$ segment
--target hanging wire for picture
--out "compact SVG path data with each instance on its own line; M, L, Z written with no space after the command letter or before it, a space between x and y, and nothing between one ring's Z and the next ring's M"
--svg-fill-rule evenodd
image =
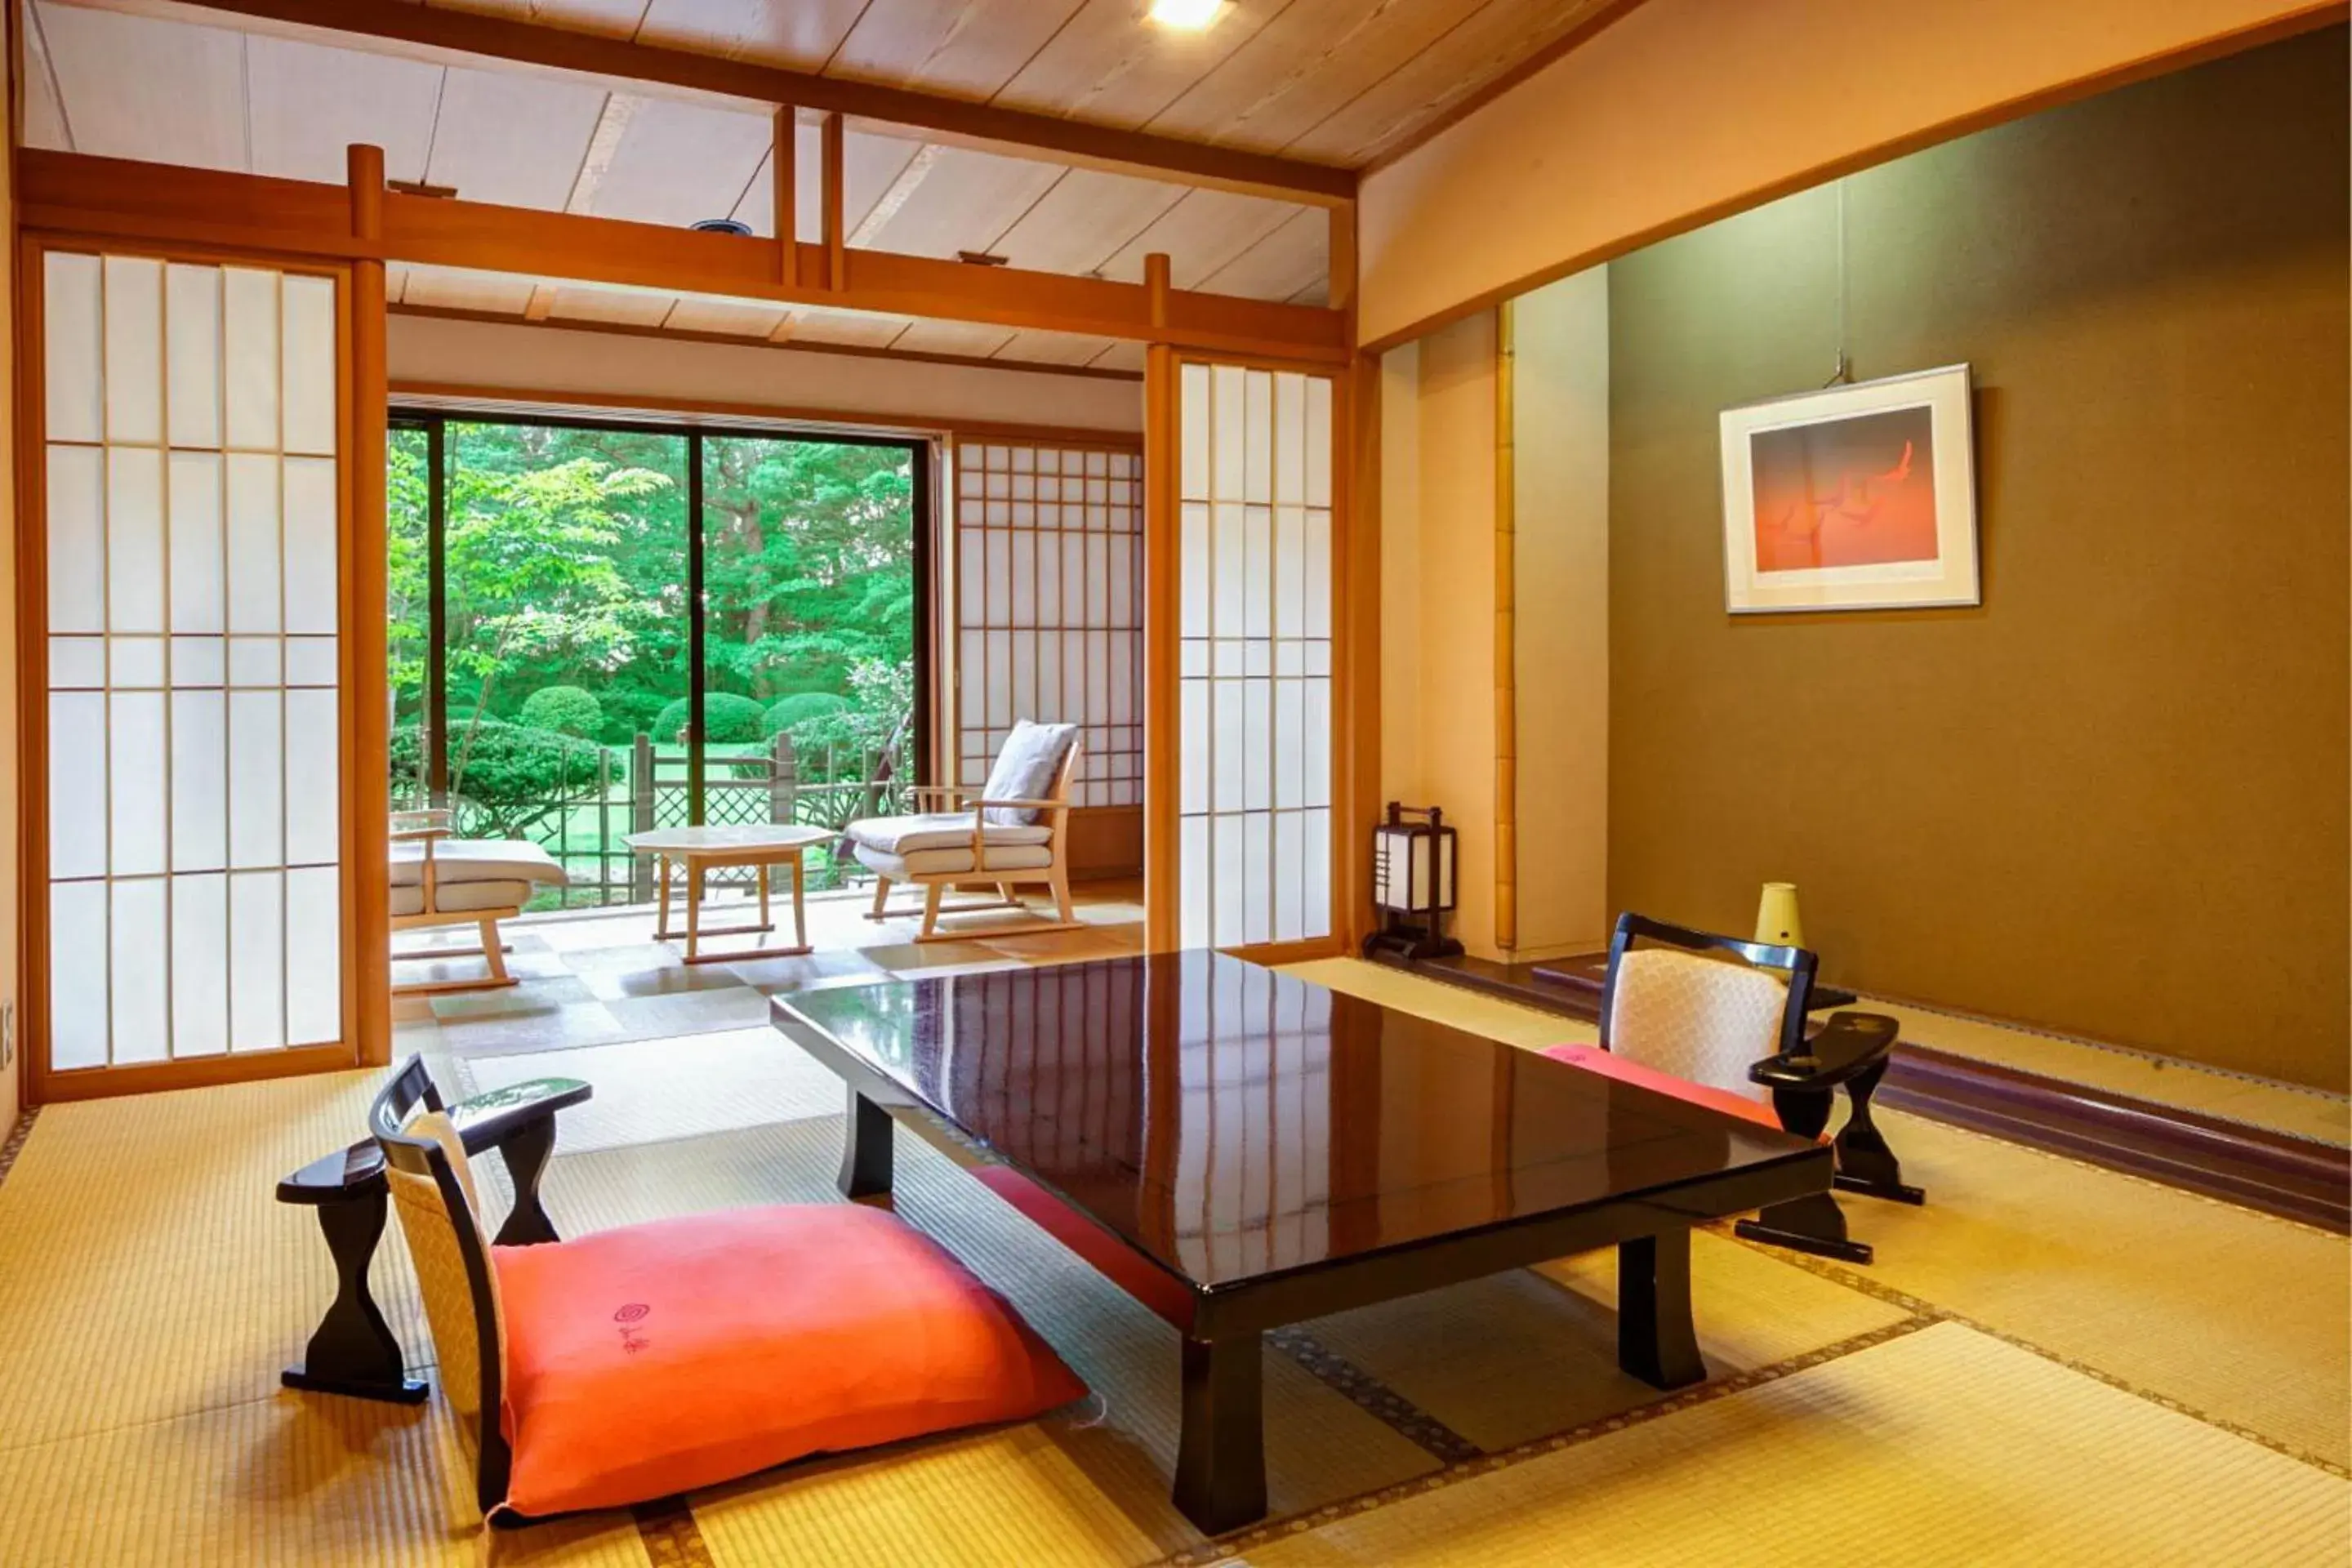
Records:
M1836 355L1833 374L1823 384L1824 388L1850 383L1853 379L1851 363L1847 353L1849 305L1847 218L1847 181L1842 176L1835 184L1836 205Z

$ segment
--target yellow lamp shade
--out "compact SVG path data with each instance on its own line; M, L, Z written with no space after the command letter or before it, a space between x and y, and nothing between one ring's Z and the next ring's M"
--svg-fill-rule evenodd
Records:
M1804 942L1799 913L1796 886L1788 882L1768 882L1763 885L1756 922L1755 942L1764 944L1802 947Z

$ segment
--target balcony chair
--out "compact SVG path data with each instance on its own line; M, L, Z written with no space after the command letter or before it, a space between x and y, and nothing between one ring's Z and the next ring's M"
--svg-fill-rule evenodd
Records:
M436 1104L430 1074L412 1057L374 1100L369 1120L417 1279L446 1394L475 1453L477 1501L490 1523L509 1524L678 1495L818 1453L837 1453L968 1426L1024 1420L1083 1396L1084 1385L1009 1307L929 1239L885 1209L845 1203L751 1208L665 1219L533 1245L500 1246L488 1239L462 1135Z
M1598 1048L1570 1044L1549 1048L1544 1054L1818 1140L1826 1127L1836 1087L1847 1088L1852 1111L1835 1141L1839 1187L1913 1204L1921 1201L1918 1190L1902 1185L1896 1163L1871 1120L1869 1103L1896 1036L1893 1019L1841 1011L1808 1038L1807 1012L1819 963L1814 952L1690 930L1627 912L1615 925L1601 1002ZM1844 1216L1832 1195L1820 1194L1771 1206L1734 1226L1743 1237L1867 1265L1874 1251L1848 1236Z
M541 847L523 840L465 840L453 837L453 813L443 808L392 814L391 924L394 931L451 925L477 925L481 934L479 949L434 949L392 954L394 963L481 955L487 962L487 973L479 977L394 984L394 994L415 994L505 987L517 983L507 971L498 921L519 916L536 887L568 885L566 870Z
M913 790L918 814L853 821L843 829L857 860L877 877L869 920L880 921L910 911L890 910L887 902L892 886L904 883L924 889L923 918L917 942L954 940L959 933L937 930L940 916L1028 907L1013 890L1023 884L1046 884L1055 899L1056 918L987 931L991 937L1076 929L1068 886L1066 819L1071 788L1082 754L1075 725L1017 721L980 792L953 786L919 786ZM992 901L942 908L942 896L951 886L992 881L999 896Z

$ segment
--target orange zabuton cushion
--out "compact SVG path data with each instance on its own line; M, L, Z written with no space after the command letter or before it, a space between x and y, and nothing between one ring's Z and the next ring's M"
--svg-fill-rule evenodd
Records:
M556 1244L493 1249L508 1334L505 1426L514 1454L507 1505L529 1517L626 1505L709 1485L814 1454L853 1449L969 1426L1024 1419L1079 1397L1085 1386L1016 1314L933 1243L889 1213L854 1205L821 1205L721 1212L623 1227Z
M1767 1103L1732 1091L1677 1078L1632 1061L1611 1051L1580 1044L1565 1043L1541 1048L1538 1054L1758 1123L1775 1131L1781 1130L1778 1115Z

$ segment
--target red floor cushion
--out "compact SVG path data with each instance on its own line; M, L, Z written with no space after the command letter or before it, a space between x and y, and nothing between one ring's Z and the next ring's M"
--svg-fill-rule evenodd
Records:
M1023 1419L1079 1397L1085 1386L1010 1308L929 1239L887 1212L849 1204L733 1210L618 1228L552 1245L494 1248L507 1334L506 1427L514 1453L507 1505L527 1517L624 1505L687 1491L814 1454L848 1450L970 1426Z
M1540 1055L1754 1121L1778 1131L1781 1124L1770 1105L1729 1090L1681 1079L1631 1061L1612 1052L1580 1044L1562 1044L1540 1049Z

